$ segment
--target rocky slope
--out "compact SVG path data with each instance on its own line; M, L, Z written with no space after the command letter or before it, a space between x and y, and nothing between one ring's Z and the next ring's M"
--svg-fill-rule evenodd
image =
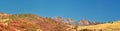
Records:
M0 14L0 31L68 31L65 29L69 28L67 25L59 22L57 22L50 18L43 18L33 14L10 14L12 15L8 14Z
M85 19L80 20L79 22L74 22L76 21L72 19L68 19L60 17L51 18L47 17L43 18L45 17L41 17L33 14L10 14L0 13L0 31L120 31L120 24L119 26L120 22L120 21L118 21L110 23L101 23L91 22Z

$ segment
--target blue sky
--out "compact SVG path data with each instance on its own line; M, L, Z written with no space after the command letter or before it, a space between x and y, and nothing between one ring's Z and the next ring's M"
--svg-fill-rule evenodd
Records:
M44 16L51 17L60 16L66 18L73 18L75 20L79 20L83 18L86 18L88 20L100 22L104 22L118 20L120 19L120 13L119 15L120 11L120 1L119 3L120 0L0 0L0 12L4 12L10 14L26 13L29 13L36 14L43 17Z

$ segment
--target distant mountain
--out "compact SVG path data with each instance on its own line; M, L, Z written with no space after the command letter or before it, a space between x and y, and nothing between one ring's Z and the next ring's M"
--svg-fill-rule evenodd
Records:
M94 21L91 21L84 19L79 20L78 22L70 18L63 18L59 16L55 17L52 17L53 20L63 23L70 25L77 26L77 25L82 26L90 25L94 25L99 24Z
M94 21L90 21L83 18L84 19L79 20L79 23L78 21L77 25L82 26L93 25L101 24Z
M87 19L83 19L79 21L78 24L81 25L89 25L90 24L89 21L85 20Z
M70 25L76 25L75 22L76 21L70 18L66 19L67 18L63 18L59 16L56 17L53 17L52 19L59 22L64 23Z

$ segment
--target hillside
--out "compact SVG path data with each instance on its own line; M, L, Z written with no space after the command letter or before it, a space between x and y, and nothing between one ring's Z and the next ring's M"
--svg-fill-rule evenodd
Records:
M83 26L79 26L77 29L77 30L82 31L82 30L91 31L120 31L120 21L115 21L117 22L109 23L101 24L95 25Z
M54 21L53 19L47 18L43 18L33 14L0 14L0 31L68 31L65 29L69 27L65 24L58 22Z
M0 13L0 31L120 31L120 24L119 26L120 22L119 20L111 23L102 23L90 22L87 20L83 19L78 22L78 23L73 20L74 19L69 19L58 17L53 18L47 17L42 17L32 14L10 14Z

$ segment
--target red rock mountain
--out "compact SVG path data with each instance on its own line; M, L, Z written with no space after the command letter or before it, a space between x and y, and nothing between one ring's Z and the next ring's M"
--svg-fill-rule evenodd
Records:
M33 14L11 14L13 15L7 14L0 14L0 31L68 31L65 29L69 28L66 24L58 22L50 18L43 18Z

